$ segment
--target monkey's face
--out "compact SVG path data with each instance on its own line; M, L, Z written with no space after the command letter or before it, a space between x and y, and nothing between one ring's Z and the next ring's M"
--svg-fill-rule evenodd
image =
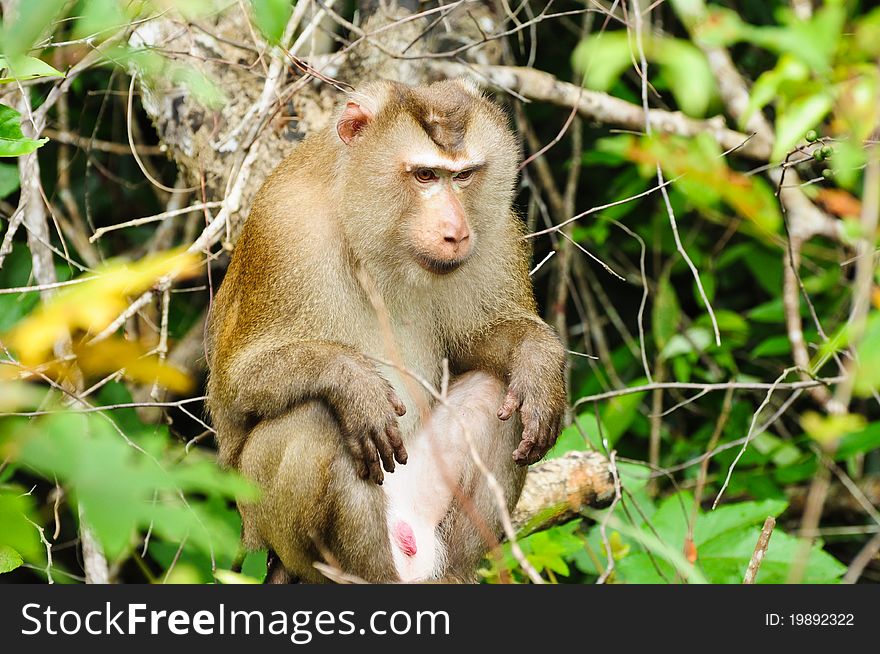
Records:
M395 269L409 270L411 275L447 276L469 264L483 246L490 247L493 231L504 226L511 204L518 152L501 110L468 87L453 81L415 89L398 84L385 83L371 106L349 101L337 125L337 132L346 146L346 177L356 193L348 195L345 223L352 245L366 260L390 262Z
M430 273L445 274L456 269L467 261L473 251L475 238L463 197L484 163L473 159L454 160L438 157L436 153L427 153L428 156L407 156L402 166L402 184L408 186L407 194L411 199L407 219L405 223L408 233L404 236L408 251L417 264Z

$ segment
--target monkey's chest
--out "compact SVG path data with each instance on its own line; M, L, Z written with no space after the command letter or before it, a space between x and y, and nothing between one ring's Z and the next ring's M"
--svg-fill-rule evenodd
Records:
M369 356L379 361L378 370L391 384L407 408L407 413L400 421L401 430L405 438L416 430L434 402L432 395L426 384L439 392L443 366L443 352L432 332L423 325L411 320L394 320L389 327L388 323L374 330L365 331L361 335L360 349Z

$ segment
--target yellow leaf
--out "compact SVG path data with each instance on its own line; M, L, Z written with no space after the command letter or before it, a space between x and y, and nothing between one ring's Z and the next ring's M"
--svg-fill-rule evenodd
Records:
M82 346L74 348L80 370L87 376L99 377L124 369L125 378L144 384L156 383L174 392L182 394L189 392L193 385L191 378L181 370L161 361L157 355L146 356L142 348L137 344L118 337L101 341L92 346Z
M128 305L130 296L140 294L152 286L161 278L167 276L176 278L194 271L199 257L188 253L168 252L135 262L112 262L86 277L88 281L64 288L3 336L5 341L18 355L24 365L32 367L53 358L53 346L66 335L80 331L90 334L98 333L109 325Z

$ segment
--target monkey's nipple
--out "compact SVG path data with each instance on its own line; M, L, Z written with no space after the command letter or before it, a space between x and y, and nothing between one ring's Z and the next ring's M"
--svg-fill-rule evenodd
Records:
M404 521L400 521L395 525L394 532L394 537L398 546L405 555L412 557L417 553L417 547L414 533L410 525Z

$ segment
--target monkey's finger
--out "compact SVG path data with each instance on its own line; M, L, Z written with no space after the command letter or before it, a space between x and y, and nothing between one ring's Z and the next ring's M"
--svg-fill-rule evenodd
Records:
M386 426L386 433L389 442L394 452L394 457L398 463L405 465L408 459L408 455L402 439L400 435L399 428L395 421Z
M390 444L385 438L386 434L377 432L373 436L373 441L378 451L383 466L386 471L390 473L394 472L395 467L394 458L394 452Z
M523 439L517 448L513 453L513 460L519 465L527 465L531 462L530 460L532 451L535 445L534 441Z
M365 450L367 464L369 468L369 477L378 485L382 485L384 480L384 475L378 453L375 447L370 443L365 443L364 452Z
M405 405L400 399L394 390L389 390L389 399L398 417L405 415L407 410Z
M369 478L370 472L366 464L363 448L357 439L349 438L346 442L352 456L354 462L356 473L358 477L365 480Z
M497 417L502 420L508 420L521 405L518 394L515 390L511 388L508 391L505 397L504 401L497 414Z

